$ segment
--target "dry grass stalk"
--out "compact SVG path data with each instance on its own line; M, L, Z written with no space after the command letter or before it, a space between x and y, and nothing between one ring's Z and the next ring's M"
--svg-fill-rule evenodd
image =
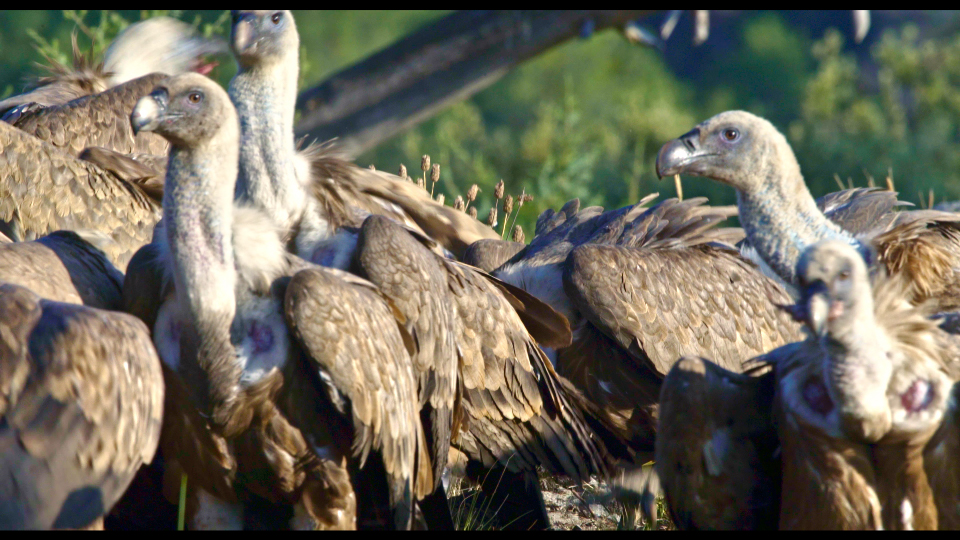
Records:
M683 193L681 179L679 174L676 174L674 177L677 199L681 201L683 200Z
M465 203L463 197L458 195L455 199L453 205L453 209L461 211L466 211Z
M421 161L422 179L424 186L426 185L427 173L430 169L431 164L431 160L429 155L423 155Z
M477 211L476 207L470 207L467 211L468 215L473 218L477 220Z
M501 238L505 237L505 234L510 217L513 210L514 200L512 196L508 195L507 196L504 202L504 209L505 217L503 225L503 229L501 234Z
M431 197L434 193L434 188L440 177L440 168L439 164L434 163L431 168Z
M514 242L525 243L525 237L523 229L521 225L517 225L513 228L512 235L512 239Z
M498 222L497 223L498 212L496 207L492 207L488 215L486 222L490 227L495 228Z
M473 184L469 189L467 193L466 200L466 206L469 210L471 204L476 198L480 190L477 184Z
M443 205L445 202L445 195L441 193L436 196L436 200L439 204Z
M400 168L398 174L399 177L403 179L407 179L407 170L404 164L401 163Z
M524 203L529 202L533 200L533 196L525 193L525 188L523 188L520 195L517 198L517 211L514 215L512 220L511 225L515 224L517 218ZM505 220L509 220L509 215L508 215Z

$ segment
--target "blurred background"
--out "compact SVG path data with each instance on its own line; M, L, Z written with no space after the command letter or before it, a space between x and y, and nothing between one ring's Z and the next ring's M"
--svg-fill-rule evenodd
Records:
M535 198L523 207L519 219L530 236L538 212L578 196L583 203L617 207L634 202L650 191L673 197L674 182L656 180L654 163L658 147L712 115L728 109L745 109L770 119L787 137L794 148L815 197L844 186L885 185L890 174L902 198L923 206L960 197L960 14L946 11L871 11L872 25L863 43L855 44L850 11L710 11L710 39L694 47L692 15L685 12L663 50L631 44L620 31L610 30L567 41L528 61L485 90L356 157L357 164L395 172L403 162L413 175L419 168L421 154L428 154L443 168L437 191L446 194L447 204L475 183L483 190L477 201L481 218L493 202L493 185L502 178L514 196L524 189ZM205 33L226 35L230 24L223 11L115 12L4 11L0 18L0 98L22 90L26 76L38 74L45 55L68 61L71 31L80 26L80 47L101 50L127 23L164 12L195 24ZM433 11L295 11L301 38L301 89L310 87L448 13ZM708 196L713 204L733 204L734 190L693 178L683 179L684 196ZM641 19L639 25L657 35L666 11ZM222 64L213 74L226 85L236 67Z

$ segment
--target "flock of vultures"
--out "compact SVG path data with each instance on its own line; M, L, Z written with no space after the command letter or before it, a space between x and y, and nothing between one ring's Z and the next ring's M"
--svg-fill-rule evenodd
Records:
M562 475L580 483L594 476L626 487L636 477L634 507L650 516L661 493L675 526L686 528L960 529L960 428L954 384L960 372L960 247L960 213L907 209L892 190L852 189L813 199L787 140L769 122L740 110L719 114L663 146L656 162L658 176L685 174L712 179L737 190L738 208L708 206L703 199L644 201L621 209L581 208L577 200L540 215L530 244L506 241L459 205L446 206L409 178L357 167L325 144L298 148L293 130L300 46L295 21L288 11L234 12L229 46L240 68L226 90L201 74L219 45L194 35L186 24L160 17L131 26L108 48L101 63L57 68L32 91L0 102L0 214L4 233L0 247L0 528L160 528L177 526L178 513L194 529L243 528L356 529L454 528L444 476L449 465L479 487L502 528L549 528L537 473ZM721 226L738 211L742 229ZM440 170L423 163L424 179Z

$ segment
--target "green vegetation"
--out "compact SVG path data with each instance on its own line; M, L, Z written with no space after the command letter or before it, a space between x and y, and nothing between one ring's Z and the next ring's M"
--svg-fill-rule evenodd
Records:
M683 79L671 70L658 52L633 46L615 32L600 33L587 40L572 40L525 64L492 87L358 158L358 163L394 172L402 162L413 172L424 152L442 166L443 178L437 188L449 204L476 182L482 190L476 204L482 219L493 203L494 184L502 178L515 198L523 188L535 198L523 207L519 219L530 238L535 217L546 207L556 207L577 196L584 204L625 205L654 190L672 197L673 183L656 181L653 164L659 145L715 113L740 107L772 119L794 146L815 196L836 188L836 177L863 186L873 177L880 186L890 170L903 197L911 200L933 188L938 201L960 197L960 37L923 38L912 24L883 34L870 51L870 65L859 65L839 31L829 30L817 41L792 28L779 13L743 13L730 38L736 44L730 54L717 55ZM302 86L309 86L444 14L436 12L334 12L298 12L302 41ZM64 61L71 30L82 21L81 45L94 35L99 48L127 22L152 14L124 11L109 14L78 12L8 12L0 18L0 96L20 89L22 77L42 58L37 49ZM685 196L707 195L716 205L733 203L733 191L714 184L690 178L684 180ZM222 12L183 11L170 13L200 26L206 33L226 31ZM224 66L217 75L223 83L232 75L233 66Z

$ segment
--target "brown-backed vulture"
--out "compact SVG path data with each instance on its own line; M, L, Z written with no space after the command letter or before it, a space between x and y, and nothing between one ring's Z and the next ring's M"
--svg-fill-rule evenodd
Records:
M125 154L142 154L165 155L167 148L166 140L152 133L140 133L135 135L130 127L128 115L139 99L149 92L168 75L161 73L152 73L109 89L103 92L82 97L57 106L47 107L22 115L10 124L25 132L53 145L71 156L77 156L88 147L101 147Z
M122 270L138 248L149 241L160 215L159 201L137 183L124 180L113 173L63 152L52 145L0 121L0 219L8 223L8 236L17 241L31 240L58 230L75 231L104 251L113 263Z
M51 76L41 79L39 89L0 102L0 108L12 107L3 118L7 123L0 127L0 199L0 230L15 240L31 240L55 230L75 230L107 253L113 263L122 269L136 250L150 240L159 211L165 157L167 144L163 138L151 133L133 134L128 116L136 102L166 76L159 72L174 74L192 69L206 69L201 57L225 50L222 42L198 37L187 24L164 17L133 24L116 39L106 53L104 63L93 66L75 50L75 69L55 65Z
M122 495L142 465L151 462L159 441L164 392L160 363L145 325L130 315L75 304L84 303L110 308L119 298L119 272L85 242L70 233L58 233L33 243L0 245L0 279L9 282L0 284L0 405L0 529L82 528L102 526L101 520ZM43 298L21 285L32 287L50 299ZM90 275L72 283L71 275ZM99 279L89 270L104 272L109 268Z
M723 357L726 367L738 371L741 361L799 338L799 327L771 303L788 301L787 293L729 246L742 237L742 231L715 227L732 213L730 209L703 206L704 199L666 200L652 207L645 206L652 196L635 205L607 212L597 206L580 210L578 201L571 201L558 212L546 211L537 222L537 237L493 275L542 299L568 318L573 329L573 344L556 351L556 370L574 384L595 406L600 407L644 462L652 456L657 425L660 381L677 359L690 353Z
M549 525L540 495L535 472L537 467L582 481L593 474L607 474L605 447L593 439L593 428L588 426L580 396L560 381L537 342L554 347L568 344L570 337L566 321L536 299L473 268L440 257L423 246L401 226L382 216L369 216L361 227L351 269L380 286L406 317L408 328L419 348L415 357L415 371L420 373L421 402L444 403L445 425L424 421L434 429L435 455L441 457L450 443L468 457L467 474L479 482L493 500L502 524L517 528L544 527ZM437 465L438 474L445 462Z
M896 213L895 220L881 220L876 227L867 227L855 235L832 222L823 215L806 186L794 153L785 138L766 120L742 111L728 111L712 117L682 136L664 145L658 154L657 171L660 176L686 173L713 179L736 188L741 222L752 245L767 264L787 283L795 284L795 264L805 248L820 240L839 239L857 247L867 255L867 244L874 245L880 263L891 273L905 273L909 278L915 302L935 299L938 311L952 311L960 307L960 215L929 210Z
M169 79L139 101L130 118L135 130L152 130L172 142L164 190L163 218L154 242L143 248L132 261L123 287L126 307L152 326L168 389L161 448L170 473L179 466L193 485L196 508L190 521L194 527L282 526L355 528L357 508L375 508L386 526L409 527L414 499L432 490L433 480L417 409L417 396L408 349L412 343L401 327L403 319L373 284L345 273L318 268L286 254L276 228L257 210L233 204L238 159L239 129L236 113L224 89L198 74L186 74Z
M603 470L604 464L574 396L563 388L535 340L566 344L570 338L567 323L548 307L470 267L458 265L426 249L433 244L421 231L452 251L461 254L483 226L461 227L467 215L436 204L412 183L367 170L330 158L323 147L314 147L310 156L314 197L306 197L301 159L294 151L292 123L297 74L298 37L292 16L286 11L234 12L232 45L241 68L229 88L241 119L242 135L237 199L265 210L290 238L290 248L317 263L351 269L377 285L398 307L417 346L412 359L420 390L421 416L427 428L438 491L422 504L430 527L450 527L453 522L438 515L448 511L438 480L451 443L469 457L468 474L482 480L503 522L517 528L547 527L548 521L534 470L539 466L580 479ZM372 214L357 228L343 227L370 213L388 215L396 221ZM433 228L417 217L432 214ZM282 114L265 114L282 103ZM454 218L441 218L444 211Z
M938 507L925 468L924 447L943 422L957 367L957 344L928 317L928 306L914 308L903 276L879 276L872 290L865 262L856 248L843 241L827 240L813 245L799 258L796 275L802 298L787 309L808 327L806 340L781 347L750 362L757 367L771 365L774 370L755 378L731 372L703 359L683 358L667 376L661 392L661 428L656 445L656 464L675 523L684 528L892 529L937 528Z

